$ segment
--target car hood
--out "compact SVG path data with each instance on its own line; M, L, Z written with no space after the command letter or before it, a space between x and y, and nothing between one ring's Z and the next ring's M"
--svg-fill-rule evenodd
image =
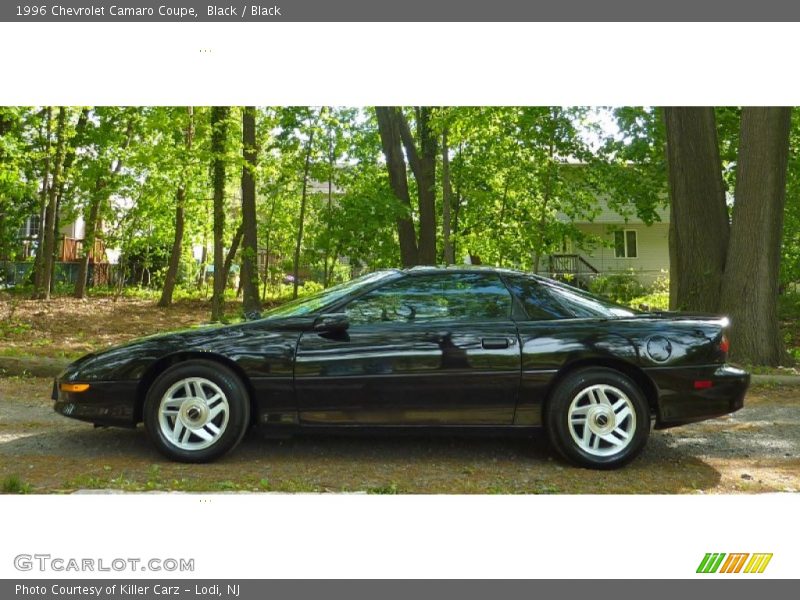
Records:
M59 380L70 381L124 380L138 380L154 362L173 354L190 351L196 353L218 353L230 358L243 354L251 355L259 348L267 354L271 345L285 346L288 340L296 340L300 332L309 328L313 322L313 317L301 318L263 319L227 325L209 325L147 336L83 356L69 365L59 376Z

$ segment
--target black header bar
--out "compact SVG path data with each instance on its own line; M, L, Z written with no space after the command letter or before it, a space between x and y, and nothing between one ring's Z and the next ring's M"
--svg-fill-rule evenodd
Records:
M264 0L255 2L235 0L229 3L189 0L63 0L54 1L4 0L0 5L0 21L11 22L262 22L276 21L297 22L660 22L741 22L800 21L800 3L783 0L634 0Z

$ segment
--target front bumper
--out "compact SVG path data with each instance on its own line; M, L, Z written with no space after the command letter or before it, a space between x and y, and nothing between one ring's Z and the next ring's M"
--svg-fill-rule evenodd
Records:
M55 380L52 395L55 411L65 416L102 425L134 427L137 421L137 381L100 382L91 382L88 390L81 392L67 392L59 390L59 380Z
M658 400L657 415L655 427L661 429L672 427L730 414L742 408L744 404L744 398L750 382L750 376L747 372L729 365L712 365L710 366L688 368L684 367L648 369L647 373L658 387ZM698 381L702 387L698 388Z

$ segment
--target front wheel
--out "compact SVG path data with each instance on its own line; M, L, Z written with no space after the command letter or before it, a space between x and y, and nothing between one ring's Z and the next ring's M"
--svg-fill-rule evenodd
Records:
M650 416L647 401L638 386L629 378L620 372L606 368L592 367L577 371L567 376L555 389L548 403L545 420L549 438L553 446L566 458L577 465L598 469L611 469L621 467L635 458L644 447L650 430Z
M182 462L206 462L214 460L232 449L241 441L249 422L249 401L246 389L239 378L225 366L205 360L192 360L175 365L159 376L149 389L145 402L143 414L146 431L158 450L167 457Z

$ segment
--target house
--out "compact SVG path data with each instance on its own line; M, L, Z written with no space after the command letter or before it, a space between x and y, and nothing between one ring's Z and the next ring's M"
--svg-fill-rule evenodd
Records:
M79 216L72 221L60 225L57 241L57 262L78 262L83 255L83 244L85 233L85 226L83 218ZM41 215L35 214L28 217L18 231L18 238L17 259L23 261L35 257L41 227L43 222ZM119 253L106 248L99 236L95 241L95 248L90 253L90 263L114 262Z
M642 284L649 285L665 272L669 272L669 232L670 214L669 207L660 207L655 211L660 219L648 225L634 214L624 215L611 208L605 198L598 198L599 211L591 221L587 218L570 222L587 237L587 242L569 239L563 239L561 253L551 255L540 263L539 273L558 278L574 279L579 285L587 285L590 280L598 275L620 272L632 272ZM568 222L566 215L559 215L559 219Z
M38 246L43 220L42 215L34 214L26 218L18 230L16 247L12 248L8 256L0 256L1 267L0 280L7 285L11 285L28 278ZM74 283L78 273L78 264L83 256L83 249L85 226L81 216L73 220L59 225L59 233L56 243L56 281L63 283ZM110 283L111 265L117 262L120 251L106 248L102 239L95 239L94 247L89 254L89 285L101 285Z

